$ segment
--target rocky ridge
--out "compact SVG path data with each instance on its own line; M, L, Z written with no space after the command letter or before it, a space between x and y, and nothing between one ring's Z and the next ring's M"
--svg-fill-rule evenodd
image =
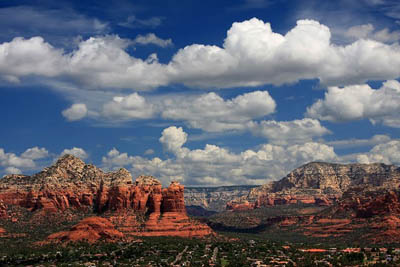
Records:
M215 211L219 212L225 210L226 204L227 203L235 199L243 197L248 195L250 190L257 186L243 185L240 186L229 186L207 187L185 187L185 202L186 206L193 207L198 206L208 211Z
M301 203L323 205L329 206L340 199L344 193L354 187L361 186L362 188L389 189L395 189L399 187L400 183L400 168L393 165L387 165L379 163L369 164L339 164L319 162L313 162L304 165L292 171L285 177L278 181L271 182L262 186L252 189L248 195L239 199L232 201L227 204L227 209L233 210L238 209L251 209L264 206Z
M60 214L71 210L79 214L96 214L107 218L109 223L104 221L96 226L90 225L84 220L71 229L69 233L65 232L49 237L55 240L74 239L74 236L80 236L76 232L85 229L98 229L100 225L107 226L99 236L105 236L112 228L109 224L113 225L126 236L136 236L147 235L151 236L172 235L187 237L197 237L213 234L212 230L207 226L189 219L186 213L184 201L184 187L177 182L172 182L168 188L163 188L160 182L152 176L139 176L133 184L131 174L125 169L121 169L115 172L105 172L91 164L86 164L81 160L71 155L64 155L52 166L32 176L16 175L9 175L0 180L0 218L11 220L18 220L7 215L7 210L14 206L20 207L32 213L43 213Z

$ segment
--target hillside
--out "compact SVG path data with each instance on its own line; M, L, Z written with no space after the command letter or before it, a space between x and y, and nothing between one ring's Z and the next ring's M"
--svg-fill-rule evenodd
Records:
M216 229L229 231L252 232L265 234L283 240L292 238L305 241L312 239L316 242L339 242L366 243L370 242L375 243L400 242L400 193L399 186L400 170L397 166L381 164L337 164L314 162L299 167L280 180L252 189L248 196L231 202L227 204L228 211L210 217L210 224Z
M163 188L158 180L151 176L139 176L133 183L131 175L127 170L121 169L115 172L106 173L94 166L86 164L78 158L70 155L64 155L55 164L32 176L16 175L9 175L0 180L0 225L8 235L21 234L27 235L40 233L45 228L45 233L49 235L48 239L54 241L74 241L86 239L88 230L97 233L89 236L96 237L94 241L98 239L129 239L139 236L163 236L200 237L212 234L211 229L205 225L188 218L185 208L184 199L184 186L174 181L169 187ZM27 233L24 228L37 230L31 230ZM63 231L55 234L59 230Z
M368 188L397 189L400 184L400 168L393 165L386 165L381 163L367 164L342 164L318 162L312 162L297 168L281 179L277 181L271 182L259 187L253 188L247 196L240 198L228 203L228 208L233 209L254 208L258 207L285 204L303 203L323 205L330 205L337 200L349 189L356 186L361 186Z

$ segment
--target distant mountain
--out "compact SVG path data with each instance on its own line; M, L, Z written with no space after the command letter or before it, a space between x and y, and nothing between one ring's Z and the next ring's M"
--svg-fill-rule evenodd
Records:
M341 197L346 191L355 186L362 186L366 188L373 188L394 189L399 188L400 182L400 168L397 166L379 163L369 164L342 164L319 162L312 162L295 169L286 176L278 181L271 182L259 187L253 188L247 196L231 201L228 205L228 209L240 209L244 207L252 208L275 205L284 204L303 203L325 205L330 205Z
M184 197L186 206L198 206L203 208L209 211L221 211L225 210L227 202L231 201L237 198L243 197L248 195L251 189L258 187L251 185L241 185L237 186L230 186L208 187L185 187L185 192Z
M371 164L337 164L318 162L312 162L299 167L280 180L255 188L246 196L231 202L227 205L228 211L210 217L210 223L214 228L232 231L254 231L277 237L283 236L288 237L319 239L319 242L334 242L338 241L356 243L381 243L400 242L400 168L396 166L377 163Z

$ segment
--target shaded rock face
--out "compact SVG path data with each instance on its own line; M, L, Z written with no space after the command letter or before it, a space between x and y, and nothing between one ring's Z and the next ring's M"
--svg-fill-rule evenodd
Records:
M0 218L7 218L7 207L18 206L27 209L32 212L50 213L54 214L61 213L67 210L72 210L84 214L93 212L110 218L111 224L121 228L122 234L135 235L155 235L198 236L209 235L212 231L208 226L196 223L190 220L186 214L184 199L184 186L175 181L167 188L163 188L160 182L152 176L139 176L133 184L131 174L125 169L121 169L115 172L106 173L93 165L87 164L72 155L64 155L54 165L33 176L15 175L9 175L0 180ZM64 238L73 240L76 234L75 230L84 229L89 221L84 221L84 226L80 225L68 232L55 236L56 239ZM139 223L136 214L147 214L148 221ZM103 237L105 233L99 235Z
M391 189L398 188L400 184L400 168L396 166L375 163L373 164L337 164L318 162L313 162L304 165L292 171L285 177L280 180L252 189L247 196L227 204L227 208L235 210L235 205L247 201L254 203L254 208L265 206L302 203L328 206L339 200L345 192L352 188L360 186L364 188L382 188Z

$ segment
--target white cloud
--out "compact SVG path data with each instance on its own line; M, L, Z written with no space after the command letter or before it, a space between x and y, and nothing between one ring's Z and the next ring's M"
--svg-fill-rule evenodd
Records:
M199 95L160 95L156 97L150 97L146 98L136 93L126 96L121 96L115 97L104 105L100 114L107 119L112 119L113 121L126 120L146 119L158 117L179 121L184 121L188 126L210 132L220 132L232 130L242 130L246 128L246 124L253 119L263 117L272 113L275 111L276 104L267 91L256 91L239 95L234 98L226 100L214 93L203 94Z
M241 130L246 127L246 123L253 119L269 115L275 111L276 104L267 91L254 91L254 92L243 94L229 100L225 100L217 94L213 93L204 94L200 96L192 97L177 97L164 100L162 104L162 108L161 117L168 119L187 121L190 127L202 129L208 132L220 132L228 130Z
M141 96L136 93L123 97L122 96L114 97L112 101L106 103L103 107L102 113L105 117L118 119L119 120L145 119L153 117L155 112L155 106L152 104L147 102L145 98Z
M153 33L149 33L145 35L138 35L133 41L134 44L138 44L142 45L153 44L164 48L165 47L172 46L173 44L171 39L162 39L158 37Z
M76 103L78 104L74 104L69 108L67 109L62 111L62 115L69 121L74 121L79 120L87 116L88 112L86 105L81 103Z
M48 151L43 148L34 147L27 150L19 156L14 153L5 152L3 148L0 148L0 166L4 168L4 171L8 174L13 173L17 174L21 173L21 169L26 170L30 170L36 167L34 160L42 158L48 156L44 154Z
M84 149L80 148L74 147L70 149L64 149L61 154L61 156L67 154L69 154L78 157L83 160L87 158L88 156L87 152Z
M78 49L66 56L68 59L68 70L63 73L61 73L70 77L77 82L89 88L126 88L140 90L144 90L153 88L167 84L167 78L163 67L154 56L150 56L148 60L144 60L130 56L125 50L130 44L129 40L119 38L118 36L105 36L103 37L92 37L79 43Z
M21 174L22 172L21 170L15 167L8 167L5 169L5 173L8 174Z
M151 155L155 153L156 152L152 149L147 149L144 153L144 155Z
M222 48L216 46L192 45L178 51L169 66L173 75L173 79L195 87L218 87L255 86L263 84L279 84L296 82L302 79L317 79L327 84L338 85L359 83L368 80L380 80L388 77L397 78L400 72L392 66L400 66L400 48L396 45L387 45L371 40L358 40L350 45L344 46L333 45L330 41L331 34L329 28L311 20L299 20L296 26L285 35L278 34L273 32L269 23L254 18L240 23L234 23L228 32Z
M379 162L387 164L395 164L399 165L400 163L400 140L392 140L392 141L374 146L368 153L356 154L355 156L358 162L363 163L372 163Z
M37 147L30 148L21 154L21 157L34 160L45 158L49 156L49 154L48 150L44 148L40 148L36 146Z
M56 49L48 43L47 43L40 37L33 37L29 39L25 39L20 37L16 37L11 42L7 42L0 44L0 76L6 77L15 81L19 81L19 78L24 76L35 75L49 77L53 77L60 74L62 66L65 66L66 61L62 56L62 50Z
M132 41L113 36L92 37L79 42L78 48L67 54L61 49L54 48L40 37L36 37L28 39L16 38L11 41L0 44L0 76L7 81L18 81L27 77L37 76L65 82L69 82L84 89L124 89L147 90L170 84L182 83L188 86L204 88L223 88L243 86L256 86L266 84L278 85L297 82L304 79L319 79L322 83L330 85L344 85L360 83L370 80L397 79L400 75L400 49L398 44L388 45L377 41L362 39L345 46L331 44L331 34L329 28L313 20L299 20L296 26L284 35L272 31L271 25L258 19L254 18L246 21L234 23L228 31L222 47L199 44L193 44L180 49L168 64L159 63L155 54L150 55L146 61L127 53L127 48ZM389 38L390 32L381 32L381 38Z
M102 157L102 161L104 166L106 166L106 168L121 167L132 164L135 160L134 157L130 156L129 157L127 153L121 153L115 148L113 148L113 149L109 151L105 157Z
M285 175L294 168L306 162L319 160L324 161L332 161L339 160L332 147L324 144L310 142L300 145L281 146L268 144L264 145L258 150L247 150L241 153L234 153L224 148L210 144L205 145L203 149L189 149L183 146L187 138L187 134L180 128L172 126L163 131L160 141L170 151L174 153L173 157L163 160L157 157L151 159L147 159L139 156L130 156L126 153L121 153L115 149L111 150L103 159L103 163L107 168L122 167L120 166L130 167L134 177L144 173L153 175L160 179L164 184L168 184L171 179L175 179L179 180L187 185L199 185L262 184L271 179L279 179Z
M342 88L334 87L329 87L324 99L320 99L307 109L306 115L312 118L337 122L364 119L369 119L374 123L380 123L392 127L400 127L400 119L398 115L400 112L400 83L395 80L384 82L381 88L377 89L373 89L368 85L355 85Z
M370 23L368 24L358 25L351 27L345 32L345 36L352 38L359 39L363 38L366 39L372 39L380 42L387 43L391 43L396 42L400 40L400 31L391 31L387 28L384 28L378 31L375 31L375 27L371 24Z
M275 144L279 144L284 145L290 143L303 143L311 141L316 137L320 137L330 133L330 131L321 125L319 121L314 119L305 118L300 120L287 121L283 121L279 122L274 120L257 122L250 122L248 126L251 132L255 135L262 136L268 138L269 142Z
M353 138L353 139L342 140L338 140L326 142L327 145L332 146L336 148L349 148L353 147L372 146L388 142L392 140L391 139L388 135L375 135L368 139L357 139Z
M187 140L187 133L185 133L181 127L178 128L174 126L172 126L163 130L162 135L159 140L163 145L165 150L174 153L178 153L183 145Z
M10 36L20 36L29 37L41 35L51 42L63 46L67 46L71 45L71 40L77 36L84 36L101 34L107 32L109 28L107 23L103 22L96 18L91 18L75 12L73 9L65 8L57 8L45 9L43 8L19 5L4 8L0 8L0 25L2 25L3 29L0 34L3 39L9 40Z
M352 37L358 39L366 38L374 31L375 27L371 24L370 23L368 24L358 25L350 27L346 32L345 35L349 37Z

